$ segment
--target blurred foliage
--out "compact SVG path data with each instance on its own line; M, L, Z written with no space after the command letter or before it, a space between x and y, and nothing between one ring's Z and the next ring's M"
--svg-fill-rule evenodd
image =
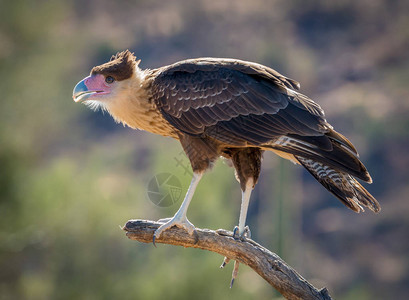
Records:
M336 299L404 299L409 293L408 230L409 107L407 83L409 79L409 1L371 1L269 1L265 0L243 1L181 1L52 1L0 0L0 161L0 299L224 299L273 298L278 296L269 285L248 268L241 266L239 277L233 289L228 288L232 266L220 271L221 256L207 252L161 245L157 248L129 241L119 227L131 218L156 219L173 215L179 204L166 208L155 207L148 199L145 188L156 173L170 172L179 178L185 192L191 176L175 159L188 163L176 141L131 130L114 123L109 116L93 112L71 101L71 91L76 82L86 76L92 66L103 62L116 52L129 47L142 60L141 67L153 68L182 59L201 56L231 57L264 63L302 82L302 91L322 105L331 124L355 143L375 182L369 189L381 202L383 209L379 215L368 213L358 215L347 210L300 168L266 153L261 178L252 198L248 222L257 241L278 252L303 275L318 286L327 286ZM241 192L231 170L221 160L200 184L189 211L189 219L199 227L232 229L237 222Z

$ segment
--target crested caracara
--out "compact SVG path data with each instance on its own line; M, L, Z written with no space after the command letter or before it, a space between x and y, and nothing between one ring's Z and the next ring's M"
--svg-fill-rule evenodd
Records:
M242 190L242 198L239 224L233 232L241 238L247 234L245 223L250 194L259 177L263 151L270 151L306 168L311 175L346 206L356 212L364 211L364 206L377 213L380 209L379 203L355 178L371 183L372 179L351 142L328 123L320 106L308 97L298 92L299 83L268 67L255 63L232 59L206 58L190 59L156 69L141 70L134 55L127 50L112 56L110 61L92 69L90 75L76 85L73 92L74 101L84 103L94 109L100 108L109 112L116 121L135 129L139 129L179 140L190 161L193 171L193 178L184 200L176 214L155 232L154 239L159 237L163 231L175 225L193 234L195 228L185 215L197 185L204 174L221 155L231 161Z

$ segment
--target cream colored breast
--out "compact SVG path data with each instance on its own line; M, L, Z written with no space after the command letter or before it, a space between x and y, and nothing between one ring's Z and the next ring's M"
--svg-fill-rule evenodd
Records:
M178 138L175 130L163 117L155 104L149 101L149 94L146 88L142 87L139 80L131 80L133 81L122 82L116 93L115 101L111 101L106 107L116 122L121 123L135 129L141 129L156 134Z

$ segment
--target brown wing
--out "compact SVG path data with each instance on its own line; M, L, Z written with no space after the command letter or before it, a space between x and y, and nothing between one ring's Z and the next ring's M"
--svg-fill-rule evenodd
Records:
M298 88L298 83L281 75L272 69L256 64L232 60L214 59L200 59L185 61L162 69L155 79L153 87L153 98L166 120L182 132L193 135L206 135L232 145L240 146L245 145L260 145L268 142L282 135L291 134L306 136L321 136L332 127L325 121L323 112L319 105L303 95L295 92L294 88Z
M165 119L177 129L189 135L206 136L219 140L229 146L254 146L269 148L315 160L348 173L369 182L371 179L366 169L359 159L356 150L348 140L334 131L324 118L324 113L320 106L307 97L295 91L299 84L271 69L254 63L231 60L206 58L181 62L171 66L159 69L153 83L153 98Z

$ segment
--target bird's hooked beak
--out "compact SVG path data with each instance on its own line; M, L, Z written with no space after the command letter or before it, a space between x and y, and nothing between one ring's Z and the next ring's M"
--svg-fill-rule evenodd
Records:
M87 78L86 78L79 82L78 82L74 88L73 93L73 100L76 102L80 102L84 101L88 98L94 93L96 93L96 91L90 91L86 85L85 82Z
M87 100L95 100L93 99L88 99L91 97L95 95L99 95L97 96L103 95L109 93L103 85L99 84L99 78L98 74L97 76L89 76L78 82L74 88L73 93L73 100L76 102L83 102Z

